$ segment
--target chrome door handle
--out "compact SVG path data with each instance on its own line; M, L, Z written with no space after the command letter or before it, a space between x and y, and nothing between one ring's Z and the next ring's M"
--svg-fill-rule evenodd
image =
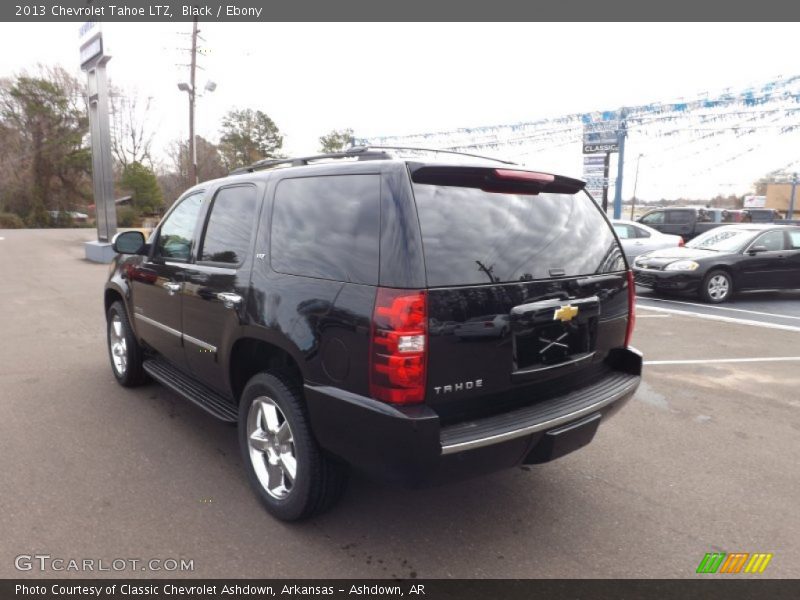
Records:
M180 291L181 287L181 284L172 282L166 282L161 285L168 291L166 292L171 296Z
M241 304L242 300L241 296L237 294L228 292L221 292L216 295L218 300L222 301L224 308L232 308L237 307Z

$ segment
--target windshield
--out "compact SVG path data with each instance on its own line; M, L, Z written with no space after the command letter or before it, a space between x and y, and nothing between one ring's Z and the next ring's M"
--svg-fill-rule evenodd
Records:
M720 252L736 252L742 249L754 236L758 232L751 230L740 229L724 227L719 227L702 234L686 244L686 247L691 248L712 250Z

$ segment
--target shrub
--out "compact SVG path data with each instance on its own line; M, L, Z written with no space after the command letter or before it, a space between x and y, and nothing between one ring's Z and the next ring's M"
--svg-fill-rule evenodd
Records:
M117 223L119 227L134 227L138 226L140 217L136 209L130 206L121 206L117 208Z
M24 228L25 224L22 218L14 213L4 212L0 212L0 229L17 229Z
M52 226L52 221L50 215L43 205L37 203L31 210L25 219L26 227L35 228L46 228Z

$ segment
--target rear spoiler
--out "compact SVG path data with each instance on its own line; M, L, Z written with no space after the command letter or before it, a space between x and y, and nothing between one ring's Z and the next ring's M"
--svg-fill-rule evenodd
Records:
M532 195L543 193L575 194L585 187L585 182L581 180L550 174L517 169L467 166L435 166L416 163L408 163L412 182L422 184L475 188L494 193L523 194Z

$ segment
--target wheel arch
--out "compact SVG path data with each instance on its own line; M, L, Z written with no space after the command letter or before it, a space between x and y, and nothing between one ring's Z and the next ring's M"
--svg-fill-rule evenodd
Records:
M714 271L723 271L729 275L733 285L735 289L738 283L737 280L737 274L735 270L732 266L728 264L721 263L708 268L704 277L704 281L707 276Z
M234 398L238 402L247 383L254 375L265 370L285 372L301 385L306 377L301 365L302 361L290 350L273 340L268 340L253 333L249 333L237 338L230 349L228 369L230 388Z
M123 293L118 288L114 287L107 287L104 292L104 313L107 314L112 304L116 301L121 301L125 306L125 301Z

